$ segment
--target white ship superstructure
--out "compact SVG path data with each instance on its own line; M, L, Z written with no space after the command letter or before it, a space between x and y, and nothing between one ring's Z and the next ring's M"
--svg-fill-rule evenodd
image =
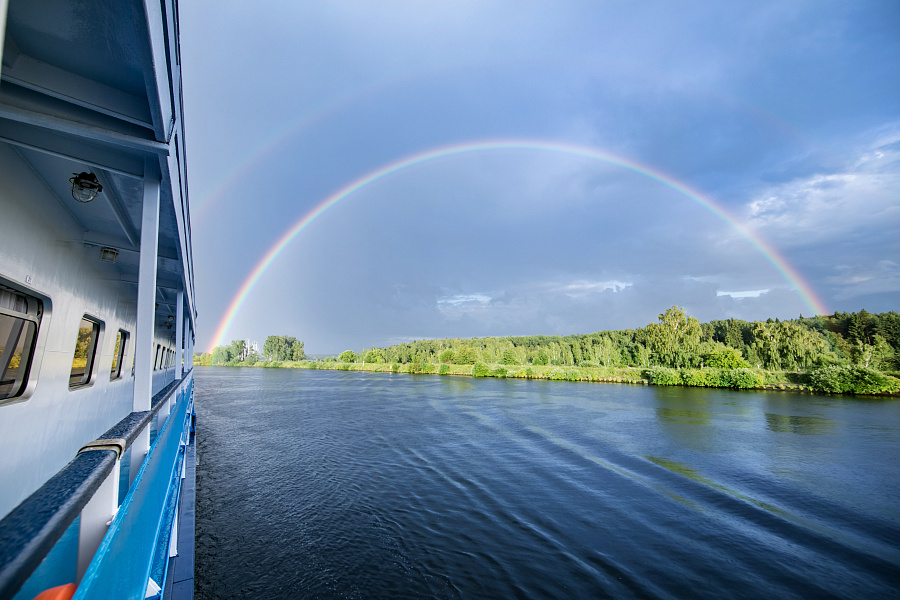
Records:
M76 598L143 598L158 593L188 598L192 592L192 526L192 519L193 403L192 359L196 316L182 103L177 4L174 0L71 1L59 0L0 0L0 32L4 32L0 89L0 519L0 598L32 598L51 587Z

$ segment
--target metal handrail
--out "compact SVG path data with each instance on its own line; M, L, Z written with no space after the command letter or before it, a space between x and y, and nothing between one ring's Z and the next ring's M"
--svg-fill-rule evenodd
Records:
M113 447L85 452L79 451L74 459L0 521L0 600L12 598L40 564L88 502L115 466L118 454ZM132 412L102 435L97 440L124 439L128 448L171 397L192 374L192 369L153 396L150 411Z
M73 600L143 598L148 588L148 577L159 586L163 585L170 540L169 535L172 526L167 508L174 509L181 481L184 447L187 443L188 419L192 399L186 395L179 403L160 431L147 457L135 477L135 481L114 517L79 586Z

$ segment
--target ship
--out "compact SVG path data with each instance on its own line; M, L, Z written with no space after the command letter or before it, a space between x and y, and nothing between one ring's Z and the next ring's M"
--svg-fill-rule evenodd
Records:
M196 319L177 2L173 0L0 0L0 372L0 600L191 598L193 594L195 424L192 360Z

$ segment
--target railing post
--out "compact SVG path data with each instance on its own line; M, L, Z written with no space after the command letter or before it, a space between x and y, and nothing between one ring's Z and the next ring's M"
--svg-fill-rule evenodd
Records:
M178 505L175 508L175 514L173 520L172 528L170 537L169 550L168 554L169 558L177 556L178 552L177 548L178 528Z
M117 459L112 470L82 510L80 517L78 550L76 574L77 581L81 580L101 542L118 507L119 471L119 460Z
M129 467L129 487L131 486L150 448L150 427L148 423L140 432L131 446L131 451Z

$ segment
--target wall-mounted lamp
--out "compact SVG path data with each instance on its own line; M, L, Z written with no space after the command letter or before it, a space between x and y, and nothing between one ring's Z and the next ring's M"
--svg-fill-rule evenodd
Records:
M92 201L102 190L102 186L98 181L95 175L91 173L83 172L73 176L70 180L72 187L71 191L73 198L79 202L86 203Z
M105 262L115 263L117 259L119 253L117 249L109 247L100 247L99 260Z

